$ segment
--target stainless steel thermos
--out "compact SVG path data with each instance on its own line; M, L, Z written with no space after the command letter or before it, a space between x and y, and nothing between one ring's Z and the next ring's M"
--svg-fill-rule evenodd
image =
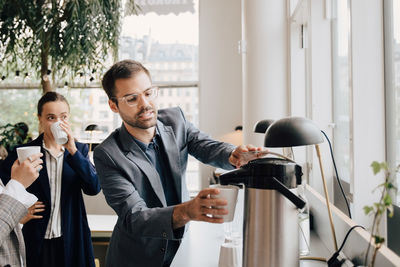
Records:
M221 184L243 184L245 188L243 235L243 267L294 267L299 266L298 223L298 210L304 207L305 203L295 192L298 184L301 184L302 171L300 166L290 161L277 158L262 158L251 161L239 169L221 175L219 178Z

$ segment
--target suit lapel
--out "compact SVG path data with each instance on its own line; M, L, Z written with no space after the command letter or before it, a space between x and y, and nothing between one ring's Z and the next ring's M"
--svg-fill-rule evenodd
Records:
M141 169L146 176L150 183L155 193L164 207L168 206L167 205L164 192L158 172L156 170L149 161L145 154L136 143L133 138L126 129L123 124L120 129L120 143L122 147L126 154L126 157L129 159Z
M170 165L171 172L175 188L177 193L178 201L181 202L182 193L181 190L181 176L179 171L180 169L180 158L178 145L177 145L175 136L170 126L166 126L161 122L157 120L157 125L163 144L165 150L167 155L168 161Z
M51 200L50 195L50 187L45 157L45 152L43 148L43 135L42 133L33 143L32 141L32 145L40 146L41 148L41 152L43 155L42 159L43 161L43 165L42 163L43 168L40 171L38 180L40 184L45 195L47 201L50 203Z
M63 205L66 199L64 196L69 187L68 187L66 179L64 179L64 177L68 177L71 175L68 175L70 172L71 167L70 166L67 162L67 160L65 160L69 154L68 150L66 148L64 151L63 160L63 164L61 178L61 195L60 199L61 203L61 207L64 207L64 205ZM67 173L68 171L68 174Z

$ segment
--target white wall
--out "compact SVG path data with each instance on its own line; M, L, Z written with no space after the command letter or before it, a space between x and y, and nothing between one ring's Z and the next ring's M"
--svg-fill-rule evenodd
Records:
M288 49L289 45L288 40L288 10L286 1L266 0L256 0L250 1L242 0L242 38L246 45L246 50L243 54L242 58L243 66L243 110L244 132L244 142L259 145L263 145L263 136L252 132L253 128L256 122L264 119L280 119L289 115L288 56Z
M200 129L205 132L216 138L234 130L235 126L242 125L242 96L241 57L238 51L238 42L241 38L241 5L240 0L200 0L199 5L199 106L199 120ZM212 174L212 168L201 165L202 187L206 186L207 180Z

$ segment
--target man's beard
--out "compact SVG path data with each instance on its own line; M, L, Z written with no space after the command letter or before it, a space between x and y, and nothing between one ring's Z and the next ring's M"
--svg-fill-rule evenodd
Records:
M134 128L147 129L148 129L155 126L156 125L157 117L157 110L150 106L148 106L142 109L132 118L132 116L128 116L120 113L122 120L130 126ZM154 112L154 116L153 118L149 120L143 121L140 120L139 117L142 113L149 112L147 111L152 111Z

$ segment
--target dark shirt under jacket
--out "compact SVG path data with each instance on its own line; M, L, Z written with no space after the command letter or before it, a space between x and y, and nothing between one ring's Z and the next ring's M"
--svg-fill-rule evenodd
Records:
M156 169L160 177L167 203L168 207L179 203L178 197L173 182L171 172L165 150L161 140L160 135L156 129L156 134L153 138L150 143L146 144L140 141L135 138L133 138L138 145L145 154ZM164 260L164 267L169 266L171 264L175 254L179 247L180 242L175 240L168 240L167 249Z

